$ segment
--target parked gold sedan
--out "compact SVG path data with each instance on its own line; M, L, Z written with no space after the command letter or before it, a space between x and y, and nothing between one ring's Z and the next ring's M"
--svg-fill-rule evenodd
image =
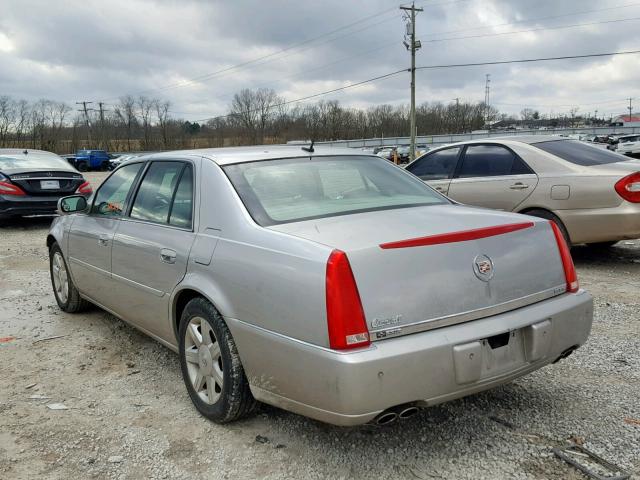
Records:
M607 247L621 240L640 238L640 162L610 151L594 147L579 141L553 136L536 135L486 139L463 142L432 150L405 167L440 192L460 203L527 214L552 220L558 225L570 244L589 244Z

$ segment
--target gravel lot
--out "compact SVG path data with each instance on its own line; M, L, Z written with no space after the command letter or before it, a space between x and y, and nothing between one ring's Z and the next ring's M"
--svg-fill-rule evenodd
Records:
M454 478L525 478L578 479L586 477L554 457L550 448L575 440L640 477L640 242L622 242L608 251L598 252L583 248L573 249L582 284L595 296L596 314L592 335L588 343L568 359L497 389L423 411L410 419L384 428L364 427L348 429L329 426L266 406L254 418L222 427L206 421L192 407L181 379L177 355L98 308L75 316L59 311L51 291L45 236L51 219L25 219L0 226L0 351L2 366L0 381L0 478L132 478L407 478L411 479ZM51 410L46 405L62 402L68 410ZM88 174L95 186L105 174Z

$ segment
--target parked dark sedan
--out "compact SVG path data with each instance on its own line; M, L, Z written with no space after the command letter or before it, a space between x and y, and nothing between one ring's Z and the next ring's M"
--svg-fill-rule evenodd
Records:
M16 216L47 214L52 214L56 211L58 199L62 197L74 194L80 194L88 197L92 192L92 188L82 175L65 160L58 155L48 152L36 150L8 149L0 149L0 220Z

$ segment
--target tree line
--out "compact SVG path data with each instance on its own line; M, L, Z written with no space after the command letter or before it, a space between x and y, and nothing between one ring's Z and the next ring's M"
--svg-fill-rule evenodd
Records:
M59 153L70 153L82 148L97 148L112 151L148 151L258 144L286 143L291 140L313 140L317 141L362 138L409 136L409 109L407 105L382 104L363 109L345 107L337 100L323 100L313 103L289 103L270 89L244 89L234 95L226 114L203 122L191 122L172 114L170 101L143 96L122 96L115 105L91 104L86 113L66 103L44 99L32 102L0 95L0 147L31 148L53 151ZM430 135L467 132L483 128L487 121L512 118L481 102L460 102L445 104L441 102L426 102L417 106L416 113L417 134ZM523 111L523 119L531 114Z

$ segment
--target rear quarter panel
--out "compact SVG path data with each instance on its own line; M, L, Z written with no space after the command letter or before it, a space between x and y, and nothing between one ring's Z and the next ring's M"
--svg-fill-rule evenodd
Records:
M317 345L328 346L328 338L326 322L325 285L326 261L331 251L330 247L262 228L253 221L221 168L208 159L203 159L200 180L201 184L200 217L198 232L199 237L208 237L211 261L206 266L207 258L201 259L199 263L190 258L186 276L174 293L174 310L177 291L187 288L199 291L210 300L224 317L241 321L254 326Z

